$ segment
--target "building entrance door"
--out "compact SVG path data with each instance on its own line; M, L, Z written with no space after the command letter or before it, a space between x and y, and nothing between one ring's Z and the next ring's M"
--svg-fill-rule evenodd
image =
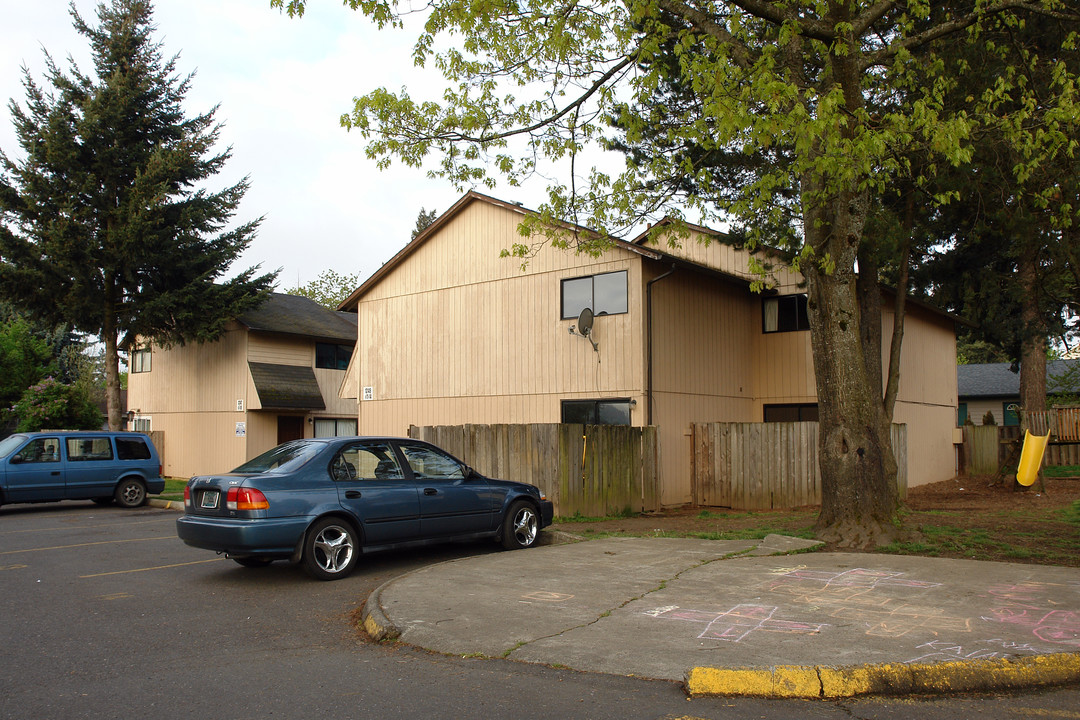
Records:
M304 419L300 416L278 416L277 443L280 444L293 440L302 439L304 436Z

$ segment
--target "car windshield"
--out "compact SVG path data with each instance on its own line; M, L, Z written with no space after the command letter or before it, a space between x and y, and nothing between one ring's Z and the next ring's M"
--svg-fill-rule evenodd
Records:
M321 443L315 443L304 441L295 441L280 445L252 459L233 470L234 473L245 474L268 473L282 474L287 473L299 468L326 446Z
M0 457L5 457L12 453L17 448L23 444L27 440L27 436L23 435L12 435L0 441Z

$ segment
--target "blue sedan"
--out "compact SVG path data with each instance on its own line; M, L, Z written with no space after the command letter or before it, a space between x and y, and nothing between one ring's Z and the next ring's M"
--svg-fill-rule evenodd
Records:
M417 544L476 538L496 539L508 550L535 545L541 529L552 523L553 505L536 486L484 477L441 449L425 442L403 438L337 437L298 440L282 444L225 474L191 477L184 491L185 514L176 521L179 538L189 545L222 553L244 567L260 567L280 558L302 563L313 577L323 580L341 579L352 571L361 552Z

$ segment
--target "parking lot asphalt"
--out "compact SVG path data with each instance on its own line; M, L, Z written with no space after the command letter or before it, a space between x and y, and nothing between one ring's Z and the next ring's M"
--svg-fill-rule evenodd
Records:
M1069 568L874 554L800 552L813 542L771 535L763 540L725 541L661 538L614 538L550 544L525 550L458 559L420 569L385 583L367 599L363 616L366 630L377 640L394 639L445 654L495 657L587 671L681 681L690 695L826 698L874 694L919 694L1013 689L1080 682L1080 574Z

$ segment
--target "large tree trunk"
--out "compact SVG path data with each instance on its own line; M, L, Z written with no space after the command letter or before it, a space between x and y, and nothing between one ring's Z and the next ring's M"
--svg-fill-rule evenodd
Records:
M899 528L897 523L898 497L896 486L897 469L881 399L874 389L880 388L880 378L875 382L869 377L859 334L859 319L851 310L857 306L854 274L851 263L839 264L831 275L814 266L804 269L810 295L809 308L819 409L819 461L822 484L822 504L816 530L821 539L847 547L864 548L891 542L896 539Z
M106 303L107 308L103 319L102 336L105 346L104 360L106 379L106 385L105 394L109 429L115 431L123 430L122 414L124 410L121 404L119 369L118 336L115 313L111 311L111 303Z
M1021 287L1026 288L1021 301L1021 316L1023 327L1021 343L1020 404L1023 412L1046 410L1047 330L1040 311L1040 294L1041 280L1038 274L1038 263L1037 248L1030 245L1025 248L1019 261L1018 278Z
M819 412L819 462L822 485L822 507L815 529L819 538L850 548L867 548L895 541L899 533L897 470L881 396L882 383L880 358L867 362L866 352L881 353L880 331L863 334L862 323L880 323L880 299L877 310L860 309L855 268L869 207L868 191L856 189L854 181L848 188L827 187L821 175L811 171L802 176L805 240L814 253L801 267L808 287L808 305ZM842 89L851 121L840 129L850 140L862 103L860 71L848 56L839 55L831 59L833 76ZM831 9L830 18L839 24L847 19L847 7L839 4ZM866 342L875 345L872 351L864 350Z

